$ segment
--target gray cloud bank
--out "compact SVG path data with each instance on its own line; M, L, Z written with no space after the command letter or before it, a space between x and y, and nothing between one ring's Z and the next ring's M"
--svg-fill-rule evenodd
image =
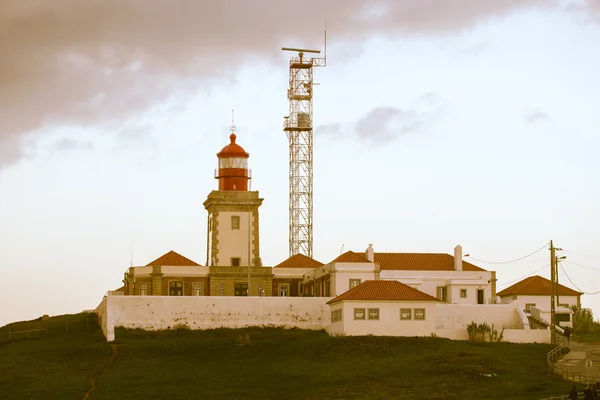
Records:
M197 91L206 78L226 75L233 72L241 60L253 55L278 61L281 45L320 46L320 34L326 17L330 36L338 41L359 42L374 34L400 35L440 33L467 28L478 22L526 7L555 6L554 0L394 0L305 0L300 7L290 0L180 0L175 2L154 0L143 1L63 0L44 1L24 0L3 0L0 12L0 167L19 161L23 154L23 136L46 126L64 124L99 124L118 121L144 111L156 103L170 99L184 101L185 95ZM411 117L389 110L378 110L380 117L394 119ZM368 119L362 123L366 130L370 123Z
M443 114L444 106L434 93L430 92L422 96L414 102L414 107L410 109L403 109L391 106L384 106L376 107L366 113L353 122L344 124L340 123L333 123L321 125L315 128L315 135L339 137L348 137L354 134L358 139L374 144L391 142L409 134L423 133L436 123L439 117Z

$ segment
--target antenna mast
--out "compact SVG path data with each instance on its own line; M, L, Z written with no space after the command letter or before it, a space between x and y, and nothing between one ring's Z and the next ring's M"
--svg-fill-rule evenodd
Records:
M321 50L282 47L283 51L297 52L299 56L291 56L289 64L289 86L287 95L289 102L289 115L284 118L283 129L288 138L289 144L289 253L290 257L300 253L312 258L313 254L313 101L313 67L326 67L326 52L323 58L304 58L305 53L321 54ZM326 48L326 29L325 31L325 50Z

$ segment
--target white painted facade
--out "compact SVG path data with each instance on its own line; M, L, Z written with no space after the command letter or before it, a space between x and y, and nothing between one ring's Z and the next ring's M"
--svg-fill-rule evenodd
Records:
M341 309L342 317L341 321L332 322L326 329L329 334L355 336L365 335L388 336L429 336L436 332L436 320L435 316L436 308L436 302L381 301L352 301L346 300L330 305L331 314ZM425 320L414 320L414 309L425 309ZM411 319L401 320L401 309L411 309ZM365 319L355 319L355 309L364 309ZM378 309L378 319L369 319L369 309Z
M313 268L284 268L278 267L272 269L273 273L273 279L302 279L304 275L314 270Z
M219 251L217 256L214 261L216 266L232 266L232 258L240 258L240 266L246 266L250 265L250 260L254 260L256 256L254 253L252 243L252 232L254 228L254 224L252 212L244 212L240 211L232 212L227 212L221 211L216 215L212 215L212 223L218 220L218 229ZM232 217L239 217L239 224L237 228L233 223ZM208 261L213 263L213 260Z
M543 309L551 309L551 300L549 295L509 295L500 297L501 303L513 303L518 305L521 309L526 310L531 307L535 307ZM579 305L578 296L561 296L559 298L559 302L556 306L566 305L569 307Z
M163 278L167 279L170 277L207 277L209 273L209 267L205 266L161 266L161 273L163 274ZM153 266L144 266L142 267L134 267L134 280L142 278L150 278L153 271Z
M493 276L491 271L433 271L411 270L382 270L380 273L380 280L396 280L437 298L437 287L446 287L446 291L447 295L446 302L452 304L477 304L478 298L478 290L483 290L483 304L493 304L495 299L492 295L492 282ZM462 293L466 297L461 297Z
M303 282L306 284L329 275L331 292L329 296L335 297L349 290L350 288L351 280L363 282L367 280L376 280L380 279L379 264L371 262L333 262L308 271L303 275Z
M557 321L556 324L560 327L573 327L572 320L573 312L571 309L562 307L555 307L555 313L557 317ZM541 309L537 307L531 307L531 316L538 321L542 322L548 325L551 325L551 309ZM568 321L561 321L562 318L567 319L568 317Z

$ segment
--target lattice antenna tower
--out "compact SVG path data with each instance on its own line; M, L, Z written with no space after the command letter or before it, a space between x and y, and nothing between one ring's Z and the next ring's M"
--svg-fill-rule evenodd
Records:
M305 58L305 53L320 54L321 50L282 47L283 51L297 52L298 56L291 56L289 64L289 86L287 94L289 102L289 115L284 118L283 130L287 135L289 143L289 253L290 257L300 253L312 258L313 254L313 85L313 67L326 67L326 31L325 29L325 40L324 57L320 58L314 57Z

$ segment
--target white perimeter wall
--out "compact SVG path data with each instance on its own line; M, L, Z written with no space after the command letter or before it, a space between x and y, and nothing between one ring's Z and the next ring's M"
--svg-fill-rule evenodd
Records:
M485 322L500 328L504 327L508 329L523 329L523 322L515 304L474 305L454 304L438 304L436 310L436 327L439 329L452 328L465 329L471 322L481 323Z
M157 330L173 328L176 324L186 324L190 329L239 328L250 326L274 326L305 329L323 329L330 324L330 310L326 302L332 298L317 297L313 298L299 297L227 297L133 296L106 296L96 310L99 314L103 331L108 341L115 340L114 327L139 328L147 330Z
M551 341L550 329L505 329L503 333L503 341L514 343L550 343ZM436 336L447 338L453 340L468 340L468 334L466 329L448 328L436 329ZM501 328L497 330L501 333Z
M109 335L108 323L107 312L107 300L106 300L108 296L104 296L103 299L94 312L98 313L99 323L104 335L108 341ZM114 328L113 330L113 339L114 341Z

